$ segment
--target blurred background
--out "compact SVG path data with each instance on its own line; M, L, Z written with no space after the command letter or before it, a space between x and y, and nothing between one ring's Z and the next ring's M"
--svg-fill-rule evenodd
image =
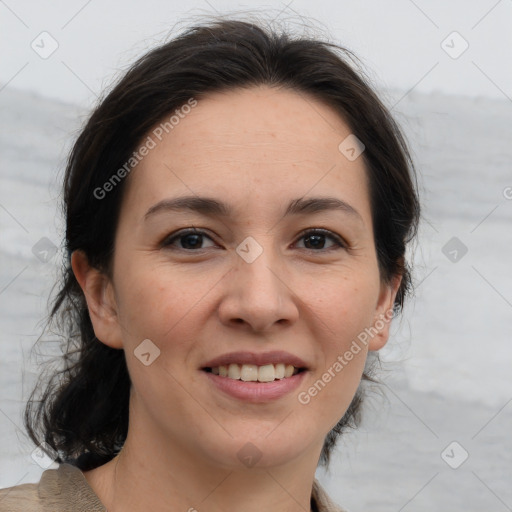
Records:
M158 43L211 15L260 15L296 32L313 34L336 42L356 52L379 94L406 132L418 169L424 210L418 245L414 252L416 295L393 326L393 337L382 352L381 387L367 399L363 427L342 437L329 471L319 470L317 475L333 499L351 511L512 510L512 349L510 332L512 325L512 73L512 0L451 1L431 0L356 1L296 0L269 3L210 0L190 0L186 5L171 1L67 0L52 1L0 0L0 386L0 487L38 481L43 470L23 429L21 413L39 371L38 353L52 353L56 348L42 337L34 353L31 349L43 331L48 297L57 278L62 257L63 226L60 211L60 188L66 155L78 131L105 88L139 56Z

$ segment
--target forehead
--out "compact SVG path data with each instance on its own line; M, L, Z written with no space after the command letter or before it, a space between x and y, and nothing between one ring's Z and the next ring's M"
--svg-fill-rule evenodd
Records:
M216 93L198 100L195 107L182 111L180 116L174 116L172 124L165 124L171 116L166 117L146 135L154 141L154 146L136 167L129 177L125 198L136 209L146 207L163 198L194 194L223 196L226 201L242 209L256 201L261 205L270 204L286 195L294 198L309 195L330 195L338 190L340 196L358 203L363 215L369 214L366 174L363 157L350 162L337 147L352 132L344 120L329 106L308 95L287 89L280 89L261 86Z

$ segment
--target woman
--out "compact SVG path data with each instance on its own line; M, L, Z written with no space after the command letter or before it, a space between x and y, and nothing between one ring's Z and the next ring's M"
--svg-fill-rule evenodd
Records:
M370 356L387 343L392 315L400 310L411 283L404 250L415 234L419 213L412 162L400 130L364 78L343 59L348 52L324 42L277 33L253 23L230 20L216 20L192 29L141 57L97 107L78 138L69 157L64 185L67 261L62 287L52 310L66 336L65 370L49 383L39 403L33 394L24 415L29 434L61 466L44 472L39 484L26 484L1 491L0 511L57 510L117 511L219 510L340 511L314 478L318 463L327 466L338 435L347 427L358 425L364 380L370 379Z

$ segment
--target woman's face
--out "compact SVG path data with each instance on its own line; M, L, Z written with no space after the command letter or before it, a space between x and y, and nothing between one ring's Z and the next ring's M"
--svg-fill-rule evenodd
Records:
M115 316L107 328L96 315L93 321L98 338L108 345L124 349L132 383L131 424L168 442L171 449L227 468L249 463L248 455L261 466L281 464L309 454L318 457L325 436L347 410L360 381L368 349L377 351L387 340L390 311L398 284L388 285L380 280L373 235L368 186L363 158L348 158L337 148L352 132L332 109L308 96L287 90L261 87L211 95L201 100L169 128L147 133L156 143L127 179L116 236L111 295ZM254 365L241 368L243 378L271 379L287 362L303 369L295 376L268 382L242 381L218 374L222 362ZM173 207L169 202L186 196L192 198L184 208ZM201 197L224 204L226 212L200 201ZM335 199L339 203L310 203L313 199Z

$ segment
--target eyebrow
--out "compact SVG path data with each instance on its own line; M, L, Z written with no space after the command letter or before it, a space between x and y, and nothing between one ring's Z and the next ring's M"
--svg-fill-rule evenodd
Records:
M190 211L199 213L208 216L229 217L233 216L233 211L232 207L225 203L210 197L188 196L184 196L176 198L162 200L149 208L144 217L145 220L157 213L161 212L176 211ZM289 204L284 215L284 216L305 214L310 213L315 213L332 210L341 211L353 217L363 221L362 217L358 211L348 203L340 199L333 197L316 197L307 199L300 198L292 200Z

